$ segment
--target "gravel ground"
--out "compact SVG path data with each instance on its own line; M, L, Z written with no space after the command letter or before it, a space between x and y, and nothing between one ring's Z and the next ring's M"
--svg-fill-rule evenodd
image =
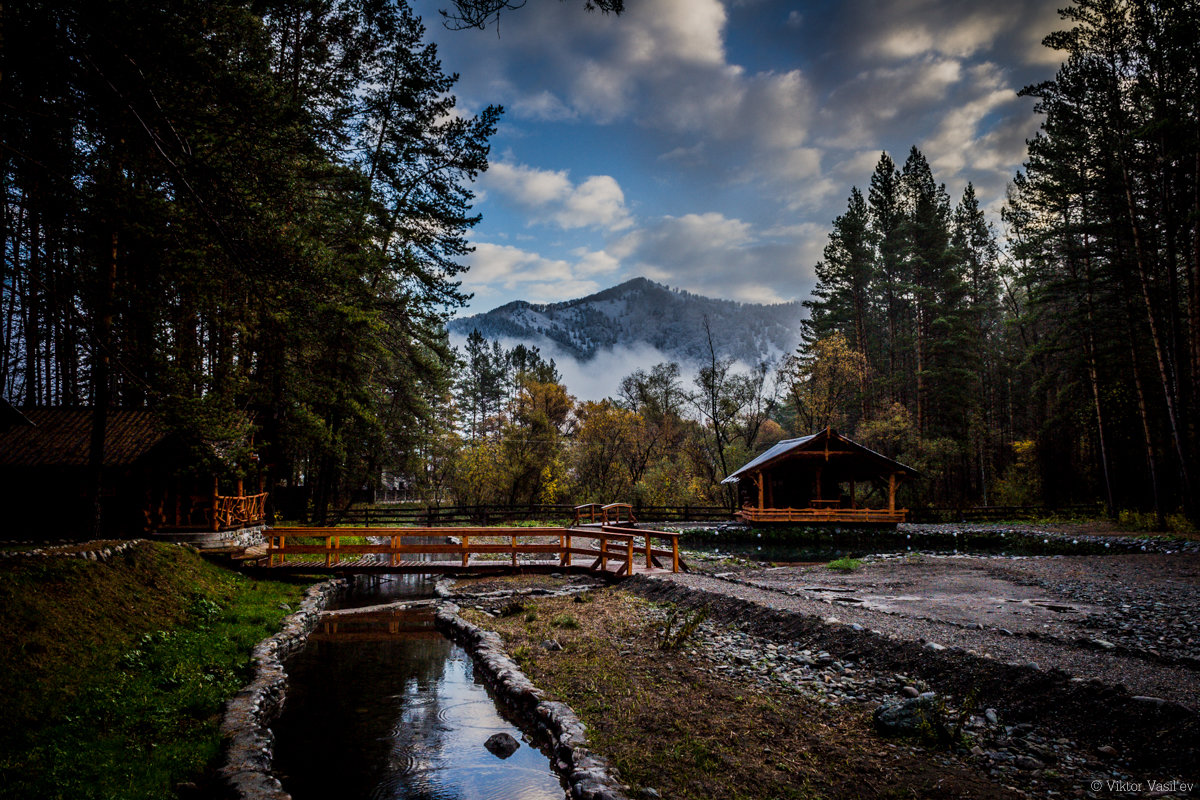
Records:
M703 626L693 653L719 671L792 688L831 704L880 704L932 690L942 695L953 715L961 708L972 749L957 755L1001 783L1044 796L1193 796L1188 792L1155 792L1148 781L1196 780L1200 772L1200 613L1200 557L1193 549L1151 544L1147 549L1113 555L1020 557L913 554L868 557L855 572L838 572L820 564L773 566L728 558L690 557L693 572L636 579L626 585L649 598L713 607L714 621ZM966 696L979 690L979 702L966 703Z
M1038 557L919 556L868 560L856 573L840 573L821 566L748 568L712 575L681 573L663 578L694 589L723 594L778 610L826 618L924 644L972 650L1006 662L1062 670L1074 676L1126 687L1132 695L1157 697L1181 703L1195 712L1200 704L1200 555L1135 555Z
M935 751L911 744L907 746L946 766L956 765L976 770L998 784L1031 796L1058 797L1086 796L1099 798L1106 793L1089 790L1098 781L1102 786L1139 783L1144 778L1119 764L1117 749L1102 744L1103 751L1071 738L1059 736L1041 726L1007 720L995 708L962 708L946 697L945 720L950 728L960 723L965 744ZM799 692L829 706L875 706L917 697L932 688L925 680L901 673L880 672L869 663L839 659L828 651L780 644L719 624L702 624L685 655L705 664L711 674L755 680L766 690Z

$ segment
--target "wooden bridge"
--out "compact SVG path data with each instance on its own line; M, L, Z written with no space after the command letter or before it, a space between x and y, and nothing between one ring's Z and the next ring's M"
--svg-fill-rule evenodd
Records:
M678 534L607 525L596 528L528 527L398 528L274 528L266 531L267 545L248 550L242 559L270 570L306 573L381 574L501 574L517 572L593 572L619 577L640 573L677 572L688 567L679 558Z

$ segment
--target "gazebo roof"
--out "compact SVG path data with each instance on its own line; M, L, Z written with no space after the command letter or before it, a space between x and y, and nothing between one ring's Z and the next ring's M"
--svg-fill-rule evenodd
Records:
M856 466L881 474L896 472L911 475L919 474L916 470L855 442L830 428L811 435L780 441L724 479L722 484L737 483L743 475L762 471L799 453L817 453L828 449L829 444L836 441L839 448L846 448L851 450ZM839 457L845 457L845 451L840 451Z
M22 468L55 467L84 467L88 465L91 445L92 408L43 408L26 409L22 414L29 424L18 425L0 434L0 466ZM157 416L152 412L140 409L132 410L110 409L105 432L104 467L127 466L140 460L167 437Z

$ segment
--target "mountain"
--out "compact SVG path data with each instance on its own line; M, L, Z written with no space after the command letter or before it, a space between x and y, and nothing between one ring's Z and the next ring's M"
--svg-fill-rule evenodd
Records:
M547 340L580 361L588 361L603 351L649 344L669 358L686 364L707 361L709 354L703 321L707 317L719 357L729 357L751 364L792 351L799 342L802 308L799 302L770 305L742 303L705 297L673 289L640 277L581 299L542 305L516 301L481 314L450 321L449 331L465 336L477 328L486 338L522 341L543 346Z

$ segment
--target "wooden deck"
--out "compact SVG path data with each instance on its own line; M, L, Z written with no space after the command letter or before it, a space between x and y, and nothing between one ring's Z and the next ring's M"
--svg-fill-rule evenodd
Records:
M807 525L839 524L860 525L895 525L905 521L908 509L814 508L758 508L751 506L745 506L736 515L740 520L752 524L775 523L789 523Z
M248 549L240 558L244 563L276 571L311 573L392 574L504 574L518 572L591 572L620 577L641 573L676 572L687 567L679 558L678 533L605 526L599 529L557 528L275 528L267 531L267 546Z

